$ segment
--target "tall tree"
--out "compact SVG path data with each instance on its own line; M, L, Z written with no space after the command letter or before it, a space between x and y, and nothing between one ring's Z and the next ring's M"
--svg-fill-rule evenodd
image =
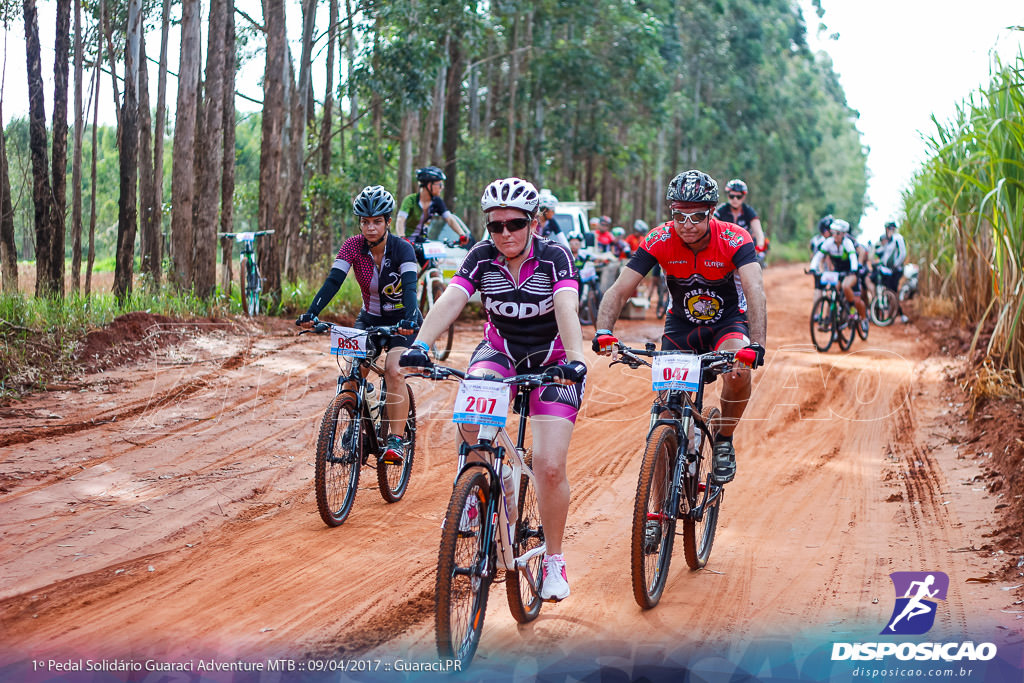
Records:
M74 135L72 167L72 262L71 289L76 295L80 290L82 247L81 239L82 233L82 150L84 127L83 76L83 43L81 13L81 0L74 0L74 76L75 80L74 95Z
M36 240L36 283L35 290L37 296L58 296L62 294L62 279L59 275L60 271L52 262L55 227L52 215L54 211L52 189L49 178L49 161L46 149L47 137L45 114L45 103L41 70L38 18L35 0L24 0L23 5L26 40L27 73L28 79L30 147L32 162L34 217Z
M161 38L158 68L157 102L153 146L153 163L154 191L152 203L157 209L157 244L153 246L158 258L153 274L155 287L159 285L162 276L164 252L163 221L164 174L163 166L165 127L167 112L166 102L167 80L167 59L170 18L170 0L163 0L161 19Z
M131 294L133 287L135 245L137 229L137 191L139 159L139 112L138 91L140 50L142 27L141 0L128 0L127 43L125 54L125 87L121 122L118 128L119 146L119 192L117 245L115 259L114 293L118 300L123 301Z
M140 242L140 272L147 276L148 282L153 291L157 291L159 285L161 265L160 235L161 223L161 208L157 201L156 185L163 180L155 175L152 154L153 147L149 93L148 66L146 53L145 32L139 36L139 141L138 156L139 172Z
M54 62L54 104L51 127L52 141L53 208L51 218L53 225L50 262L53 269L51 278L59 283L58 292L64 294L66 197L67 146L68 128L67 120L69 60L70 50L71 0L57 0L57 8Z
M2 291L6 293L17 293L18 287L17 254L15 239L14 218L14 211L11 194L10 174L6 148L5 136L2 124L2 92L0 92L0 277L3 287Z
M199 83L200 27L200 0L182 0L181 37L177 100L174 137L172 175L172 204L171 227L172 259L170 278L181 289L188 290L193 284L192 262L193 236L193 205L195 196L194 165L197 106L197 91Z
M221 212L220 231L233 233L236 156L235 148L236 142L236 112L234 102L236 78L236 41L234 15L235 7L234 0L227 0L224 49L223 125L223 169L221 185ZM229 276L228 283L232 282Z
M328 200L326 186L331 169L332 147L334 78L339 6L338 0L329 0L328 49L326 71L325 97L321 120L319 143L319 158L318 171L320 178L320 188L316 200L316 213L313 223L313 247L309 252L307 264L311 265L325 254L330 253L332 232L328 221Z
M266 289L273 301L271 306L275 308L281 297L280 251L284 235L283 206L281 181L283 173L282 146L285 121L285 83L288 71L284 0L265 0L265 22L267 39L264 81L264 105L262 119L262 136L260 160L259 201L258 225L263 229L275 229L275 234L264 240L259 255L261 271L266 280Z
M223 119L225 32L227 0L211 0L207 57L205 76L205 93L203 110L203 138L195 151L198 162L197 195L197 219L194 226L194 249L193 269L196 294L203 297L211 296L216 286L216 260L217 232L219 214L218 207L222 198L220 191L224 158L223 135L224 123Z
M88 249L84 293L86 297L90 297L92 275L96 252L95 247L95 234L97 218L97 181L98 133L98 115L101 67L103 56L103 31L97 29L97 46L92 85L93 99L92 112L93 116L91 141L90 198L89 244ZM99 27L104 26L106 7L105 0L100 0L99 7L100 20Z

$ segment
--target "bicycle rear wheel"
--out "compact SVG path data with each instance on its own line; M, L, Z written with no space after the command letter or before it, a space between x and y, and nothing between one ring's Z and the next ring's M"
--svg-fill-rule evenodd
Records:
M676 516L670 508L671 488L671 478L677 450L677 437L671 425L658 425L648 439L641 466L633 514L631 552L631 576L635 600L643 608L648 609L657 605L665 587L675 538Z
M543 553L539 553L524 566L516 571L506 571L506 585L509 608L516 621L520 623L528 623L534 620L539 614L542 604L540 597L532 589L526 575L532 577L535 586L540 587L543 573ZM525 473L521 478L519 496L518 517L513 532L512 547L514 556L518 557L545 544L541 523L535 488ZM528 467L532 467L532 455L527 453L524 460Z
M415 452L416 418L415 403L413 393L410 386L406 385L406 389L408 393L409 407L405 428L404 445L404 456L401 464L387 464L379 457L377 461L377 475L379 490L385 501L392 503L399 501L406 491L411 474ZM389 432L386 413L382 418L380 443L383 447ZM385 384L384 397L388 396ZM388 407L384 406L385 414Z
M855 322L850 317L849 305L843 298L837 305L834 322L838 344L843 351L849 350L856 336L855 326L859 324L859 320Z
M684 554L688 566L694 570L702 568L706 565L714 540L723 492L720 487L714 486L699 521L691 513L702 501L710 472L712 457L710 439L702 434L701 443L694 473L684 474L679 513L683 523ZM705 422L712 424L722 415L718 407L706 411Z
M315 486L318 511L325 524L334 527L341 525L349 514L356 494L361 460L361 443L358 417L355 405L355 397L349 392L344 392L334 397L324 414L318 439L315 461Z
M897 309L898 308L896 294L891 290L886 287L879 286L876 292L876 296L872 303L869 313L871 320L878 326L882 327L890 325L895 321Z
M826 352L830 347L834 338L833 329L833 320L830 308L830 300L823 295L813 307L810 322L810 328L812 343L819 352Z
M493 548L483 547L482 542L490 523L487 513L491 490L488 476L482 469L469 469L461 475L455 485L443 523L437 570L435 614L436 642L440 657L456 659L466 665L472 660L478 645L483 626L489 587L493 578L494 564L492 560Z

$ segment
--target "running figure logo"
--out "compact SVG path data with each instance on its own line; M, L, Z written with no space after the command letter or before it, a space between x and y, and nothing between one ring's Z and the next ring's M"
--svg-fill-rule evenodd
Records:
M933 626L937 610L937 600L945 601L949 585L949 576L942 572L895 572L889 575L894 585L896 597L894 609L886 627L880 634L920 635L927 632Z

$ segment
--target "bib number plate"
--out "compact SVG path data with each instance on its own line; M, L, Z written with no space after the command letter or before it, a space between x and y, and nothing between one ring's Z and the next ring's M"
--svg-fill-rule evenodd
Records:
M453 419L455 423L496 426L504 427L506 423L510 397L509 386L493 381L467 379L461 382L456 398Z
M367 334L364 330L337 326L333 326L331 332L331 355L358 358L367 358L366 348Z
M434 241L427 241L423 243L423 251L425 259L443 258L447 253L445 247L442 243Z
M838 272L834 271L827 271L822 273L820 281L822 285L826 286L839 284L839 276Z
M692 354L673 354L655 357L652 364L652 386L655 391L666 390L674 390L695 391L699 388L701 380L701 365L699 356Z

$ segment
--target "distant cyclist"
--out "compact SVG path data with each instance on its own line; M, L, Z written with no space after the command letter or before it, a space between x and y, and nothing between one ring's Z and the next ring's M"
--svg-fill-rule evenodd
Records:
M430 367L429 345L452 324L474 293L479 292L488 317L483 340L472 353L468 374L509 377L516 374L541 372L560 383L533 392L530 397L530 423L533 439L533 469L537 476L537 496L547 549L540 595L543 600L562 600L570 594L562 546L571 493L566 472L567 451L582 398L586 371L582 349L582 333L578 316L578 284L568 250L534 234L539 194L533 184L515 177L496 180L486 187L481 200L489 238L473 246L450 284L426 317L417 342L401 357L403 367ZM473 444L477 432L472 426L460 425L462 440Z
M898 293L900 281L904 273L904 268L907 256L907 249L904 237L897 232L898 228L895 222L890 221L885 224L885 241L878 254L879 265L882 269L883 282L886 287L894 292ZM898 311L899 318L902 323L906 323L910 321L899 306ZM896 304L900 306L898 295Z
M812 259L809 270L816 275L820 273L823 260L828 257L832 270L839 274L839 281L846 301L855 305L858 317L858 323L865 332L868 327L868 320L866 316L866 307L861 297L855 296L854 291L858 284L859 257L855 241L850 237L850 225L844 220L834 218L829 228L833 238L824 241Z
M603 300L598 317L593 345L595 351L602 354L612 352L617 341L611 331L624 303L647 273L658 263L664 269L672 301L662 338L662 349L704 353L715 350L734 351L750 346L757 355L755 366L763 362L766 337L766 311L761 268L757 263L751 236L744 229L711 216L718 198L718 187L713 178L697 169L680 173L670 182L666 195L672 219L650 232ZM712 475L715 483L724 484L734 479L736 468L733 435L751 394L750 370L738 369L723 375L722 416L714 441Z
M432 218L442 218L459 237L459 245L466 245L470 237L448 209L441 195L447 175L438 167L428 166L417 170L416 177L419 184L419 190L403 199L395 221L395 232L400 237L408 238L414 244L428 239L427 231ZM408 226L412 226L411 233Z
M738 225L746 230L754 240L755 251L759 261L763 262L766 249L766 238L758 215L755 209L744 201L748 193L748 187L742 179L732 179L726 186L728 202L722 204L715 210L715 218Z
M833 215L829 214L820 219L818 223L818 234L812 237L809 243L810 250L812 257L817 253L824 242L831 238L831 234L830 227L834 219ZM817 304L823 293L823 287L821 284L819 273L814 273L814 285L815 289L814 304Z
M422 318L416 303L416 283L418 267L413 247L406 241L388 232L396 202L392 195L381 186L367 186L353 200L353 212L359 219L360 234L347 239L340 248L329 274L306 312L297 318L296 325L308 327L337 293L349 272L353 271L362 293L362 307L353 327L360 328L399 325L401 333L390 337L391 347L384 362L388 392L387 417L389 421L389 435L383 457L384 462L399 464L404 458L403 440L408 413L408 396L405 386L405 377L399 370L399 361L402 351L411 345Z
M537 233L542 237L553 241L567 248L569 247L568 239L562 232L558 223L554 218L555 210L558 204L558 199L547 189L541 191L539 196L538 225Z

